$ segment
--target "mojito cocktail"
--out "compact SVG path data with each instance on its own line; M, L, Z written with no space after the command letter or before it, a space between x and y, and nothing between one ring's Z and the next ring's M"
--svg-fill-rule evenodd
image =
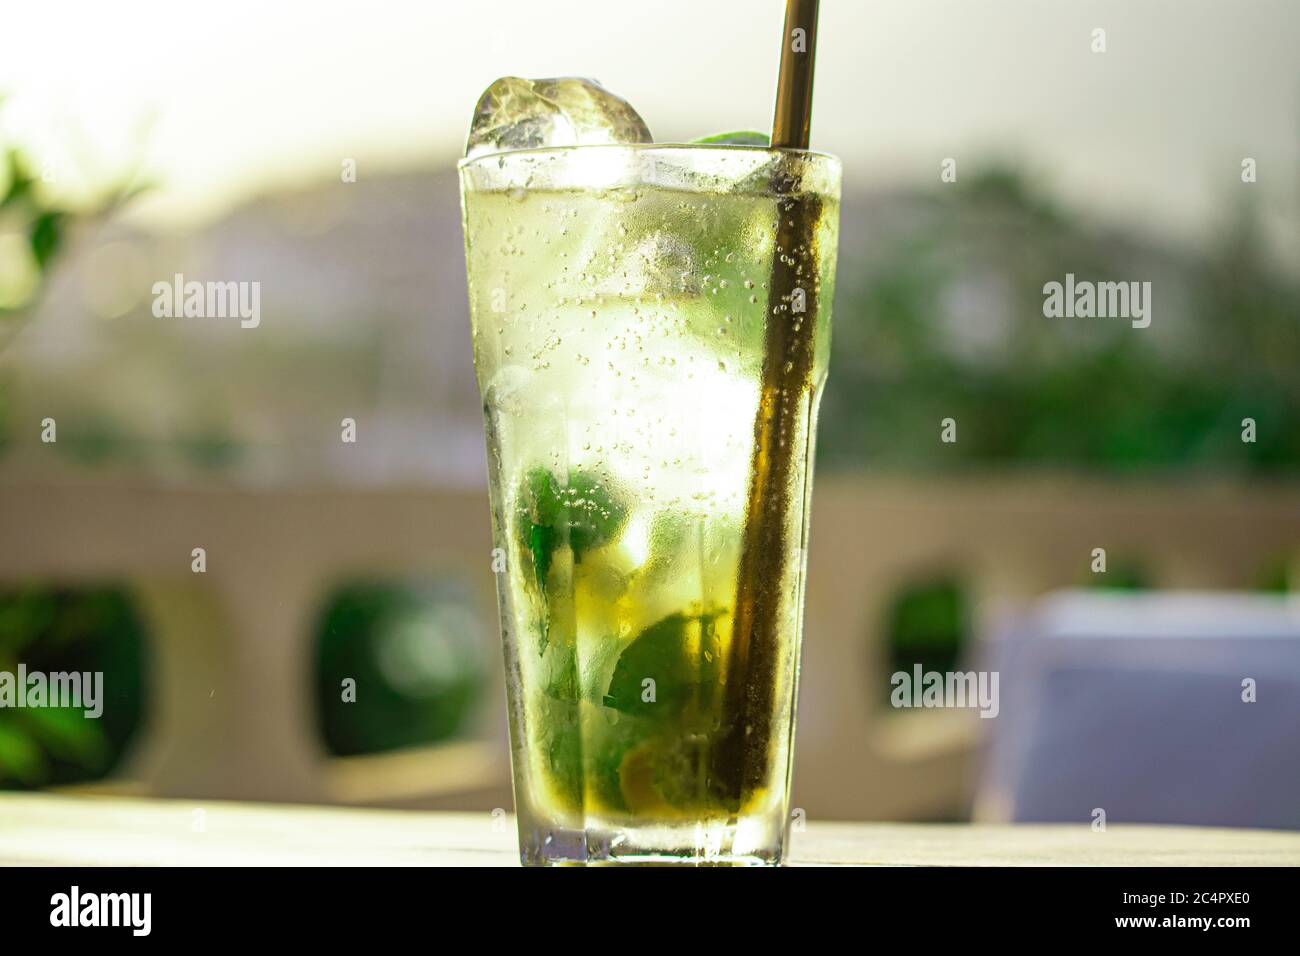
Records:
M778 862L783 851L792 752L815 422L827 366L838 212L839 166L824 154L739 146L660 146L642 143L506 150L467 159L461 167L474 355L485 416L494 538L506 570L498 576L517 810L523 862ZM786 503L775 538L755 538L755 468L767 467ZM769 369L774 322L801 336L789 368ZM759 447L765 403L779 403L792 426L779 433L779 449Z

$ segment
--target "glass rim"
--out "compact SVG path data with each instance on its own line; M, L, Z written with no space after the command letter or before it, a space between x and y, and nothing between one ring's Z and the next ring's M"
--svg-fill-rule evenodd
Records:
M486 161L515 156L530 156L563 155L579 151L600 150L622 150L639 151L662 150L676 152L725 151L739 151L761 153L776 156L782 155L830 162L837 166L843 166L837 155L818 150L731 143L654 143L611 143L546 146L506 150L481 154L473 157L461 157L457 163L457 170L464 170Z

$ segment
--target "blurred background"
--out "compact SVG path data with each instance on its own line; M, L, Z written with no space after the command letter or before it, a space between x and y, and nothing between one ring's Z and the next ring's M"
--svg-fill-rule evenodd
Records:
M8 4L0 40L0 670L102 670L107 701L101 721L58 709L0 709L0 788L482 810L512 806L480 412L472 369L455 164L477 95L497 76L591 75L633 103L663 142L770 124L780 0L620 4L499 0L465 4ZM813 142L845 160L832 370L822 409L794 799L810 818L944 820L1127 820L1300 828L1300 341L1300 8L1290 2L827 0L822 10ZM999 671L1001 711L892 709L890 674L914 667ZM261 323L153 317L151 287L174 276L261 282ZM1078 278L1153 283L1153 322L1043 318L1043 283ZM339 441L343 419L355 421L357 441ZM339 699L347 677L357 680L356 702Z

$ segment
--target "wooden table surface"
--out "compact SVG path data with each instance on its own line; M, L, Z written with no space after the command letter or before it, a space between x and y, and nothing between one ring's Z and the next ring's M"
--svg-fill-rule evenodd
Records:
M42 795L0 795L0 865L517 865L513 817L505 814L426 812ZM1112 824L1103 832L1093 831L1088 823L1041 825L894 824L809 822L803 831L792 834L792 863L807 865L1104 865L1129 866L1300 865L1300 832Z

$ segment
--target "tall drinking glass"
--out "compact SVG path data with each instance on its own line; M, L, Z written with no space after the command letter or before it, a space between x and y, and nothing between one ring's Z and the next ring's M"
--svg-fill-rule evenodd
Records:
M779 863L786 846L815 425L827 367L838 219L840 164L825 154L738 146L607 145L522 150L476 157L460 165L475 363L484 409L501 616L521 857L526 865L577 862Z

